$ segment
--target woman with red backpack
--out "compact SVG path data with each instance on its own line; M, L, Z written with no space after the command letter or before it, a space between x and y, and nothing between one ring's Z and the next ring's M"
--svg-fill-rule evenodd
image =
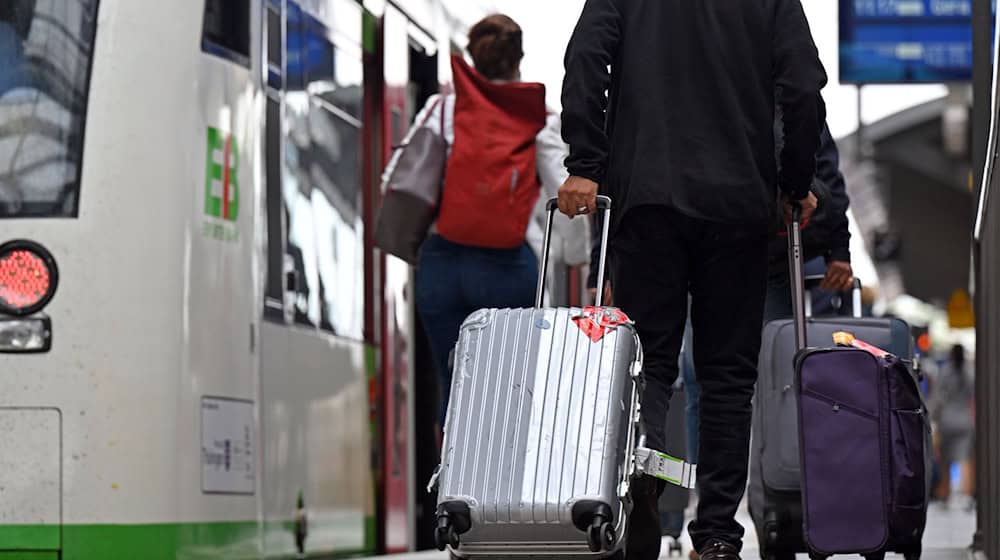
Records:
M521 27L508 16L497 14L485 18L470 29L468 49L476 68L470 68L460 56L452 59L455 94L431 97L416 121L436 130L448 144L448 154L436 223L419 251L416 276L416 306L428 334L441 380L441 419L443 424L451 382L449 355L456 342L462 321L478 308L532 307L538 276L538 251L528 240L538 241L536 219L541 199L555 196L567 173L563 165L567 149L561 138L558 115L546 110L544 85L519 82L520 62L523 56ZM585 220L570 221L560 216L556 223L555 237L561 241L562 260L570 264L584 264L588 259L588 232Z

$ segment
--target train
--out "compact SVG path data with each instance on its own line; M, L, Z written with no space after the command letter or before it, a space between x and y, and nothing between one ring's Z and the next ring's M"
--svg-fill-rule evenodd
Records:
M382 169L426 98L448 87L450 54L460 52L468 26L484 11L474 0L6 0L0 4L0 450L0 558L41 560L251 558L323 558L406 551L426 547L432 533L417 528L434 514L423 489L437 461L433 366L413 308L411 267L378 251L373 243ZM583 297L578 273L563 270L564 296Z

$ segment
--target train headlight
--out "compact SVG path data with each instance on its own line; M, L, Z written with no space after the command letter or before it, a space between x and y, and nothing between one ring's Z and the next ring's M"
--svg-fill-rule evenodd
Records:
M17 316L26 316L40 311L53 298L58 282L58 272L55 261L49 252L39 244L24 240L17 240L0 245L0 313Z
M51 349L51 324L48 317L32 317L28 318L10 317L0 317L0 353L35 353L46 352Z

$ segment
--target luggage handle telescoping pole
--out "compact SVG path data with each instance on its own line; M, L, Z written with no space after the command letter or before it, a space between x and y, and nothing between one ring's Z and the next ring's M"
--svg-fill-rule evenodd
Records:
M547 217L542 250L538 283L536 294L536 308L541 308L543 304L544 294L547 278L549 255L554 217L558 207L558 198L551 198L546 204ZM606 269L606 262L611 206L611 199L606 196L597 196L597 208L604 212L601 234L601 240L598 270L598 285L595 306L601 308L603 301L603 288Z
M852 308L852 316L855 318L861 318L863 314L862 295L862 285L860 279L854 278L852 281L852 287L850 291ZM806 296L804 301L805 305L805 313L807 318L812 316L811 299L808 292L814 287L819 287L825 278L825 275L813 275L805 277L805 281Z
M793 208L792 223L788 225L789 267L791 277L790 285L797 350L803 350L807 345L807 320L811 313L811 302L807 297L807 285L811 284L815 285L821 282L824 277L820 276L806 277L804 273L804 259L801 230L801 207L796 203ZM861 283L859 279L855 278L852 285L852 315L856 318L862 317L862 304Z
M807 346L805 298L805 285L802 240L800 224L801 220L801 207L795 202L792 214L792 221L788 226L789 261L791 294L795 331L796 350L802 350Z

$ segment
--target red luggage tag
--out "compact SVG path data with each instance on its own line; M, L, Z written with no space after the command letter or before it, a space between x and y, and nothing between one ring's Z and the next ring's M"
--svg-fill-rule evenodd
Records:
M858 339L851 333L841 331L833 334L833 338L835 345L840 346L853 347L867 352L878 358L884 358L892 354L886 351Z
M588 306L583 309L581 314L572 318L576 324L592 342L599 342L607 333L622 325L632 324L632 322L624 312L617 308L609 307L599 307Z

